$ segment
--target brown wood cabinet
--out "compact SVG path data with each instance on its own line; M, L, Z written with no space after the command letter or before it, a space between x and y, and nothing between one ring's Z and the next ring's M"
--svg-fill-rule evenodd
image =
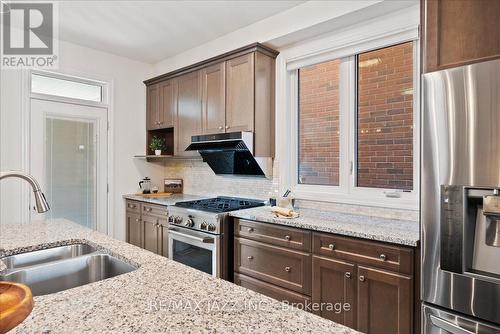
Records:
M409 276L368 267L358 266L358 272L357 297L358 323L357 330L365 333L376 334L394 333L405 334L413 333L413 284L412 277Z
M146 92L147 97L146 116L147 130L158 129L158 123L159 101L159 84L155 84L147 87L147 94Z
M191 143L191 136L201 134L202 120L201 97L201 88L200 71L196 71L181 76L177 78L178 86L178 99L177 122L175 130L176 146L176 155L187 156L191 156L197 154L197 152L186 152L185 150Z
M257 43L250 45L184 68L145 81L147 88L147 145L155 134L167 140L167 147L173 147L173 154L186 157L197 156L197 152L185 152L185 148L191 143L191 135L212 134L228 132L249 131L254 132L254 155L258 157L274 157L274 102L275 61L278 52ZM173 127L174 136L169 132L158 131ZM153 153L147 149L148 154ZM166 154L171 154L169 149Z
M172 79L159 83L159 105L158 116L159 128L170 128L174 126L174 120L176 113L177 105L177 101L176 80Z
M168 255L168 214L167 207L158 205L143 203L136 201L126 200L126 238L127 242L155 253L167 257Z
M202 134L213 134L223 132L225 132L226 113L225 102L226 91L225 74L225 62L224 62L207 67L202 70Z
M500 1L492 0L422 0L422 18L423 36L422 40L423 58L423 72L429 72L487 60L495 59L500 57Z
M418 276L415 270L415 254L419 252L414 248L361 239L311 231L242 219L234 219L234 271L235 283L277 299L297 303L313 302L309 310L331 320L369 334L388 333L417 333L419 319L418 304L414 302L418 298Z
M325 258L317 256L313 256L312 279L313 283L312 298L312 302L325 305L331 303L336 306L333 309L324 307L316 312L319 315L333 321L350 327L355 329L356 323L356 306L355 302L356 290L356 269L355 264L337 260Z
M254 86L255 82L254 71L254 52L226 61L226 78L227 82L226 97L226 123L225 128L227 132L244 131L254 131L254 100L255 96Z

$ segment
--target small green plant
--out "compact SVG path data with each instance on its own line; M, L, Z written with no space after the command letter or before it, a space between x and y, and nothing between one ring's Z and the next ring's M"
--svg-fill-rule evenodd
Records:
M155 136L154 135L150 143L149 147L152 151L159 150L164 150L166 149L165 140L166 139Z

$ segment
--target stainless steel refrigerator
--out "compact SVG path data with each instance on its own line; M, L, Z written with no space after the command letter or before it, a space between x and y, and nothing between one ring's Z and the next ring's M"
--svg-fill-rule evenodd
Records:
M423 332L445 334L500 333L500 110L500 60L494 60L426 74L423 77L423 93L421 191L422 288L422 323Z

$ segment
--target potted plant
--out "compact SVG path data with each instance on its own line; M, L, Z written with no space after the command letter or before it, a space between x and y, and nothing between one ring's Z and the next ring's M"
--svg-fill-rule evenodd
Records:
M166 148L165 141L165 139L155 136L153 136L149 146L150 149L155 152L155 155L161 155L163 150Z

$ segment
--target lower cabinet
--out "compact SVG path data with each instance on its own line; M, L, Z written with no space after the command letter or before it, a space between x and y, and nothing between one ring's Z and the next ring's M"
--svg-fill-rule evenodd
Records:
M313 286L312 295L312 302L321 306L314 312L325 318L352 328L356 328L356 307L355 303L356 285L356 265L342 261L315 256L313 256L312 275Z
M314 232L235 218L234 267L235 283L278 300L307 305L304 309L367 334L406 334L418 332L419 313L414 301L417 300L414 277L415 249L407 247L325 233Z
M126 223L127 225L127 242L155 253L167 257L168 255L168 221L167 216L168 214L166 206L144 204L134 201L127 201Z
M358 295L357 301L358 317L358 324L357 329L362 332L367 333L381 334L386 333L412 333L413 303L413 279L409 276L362 266L358 266L358 273L357 287Z
M126 212L126 226L127 242L136 246L142 247L141 228L142 224L141 223L141 217L139 213Z

